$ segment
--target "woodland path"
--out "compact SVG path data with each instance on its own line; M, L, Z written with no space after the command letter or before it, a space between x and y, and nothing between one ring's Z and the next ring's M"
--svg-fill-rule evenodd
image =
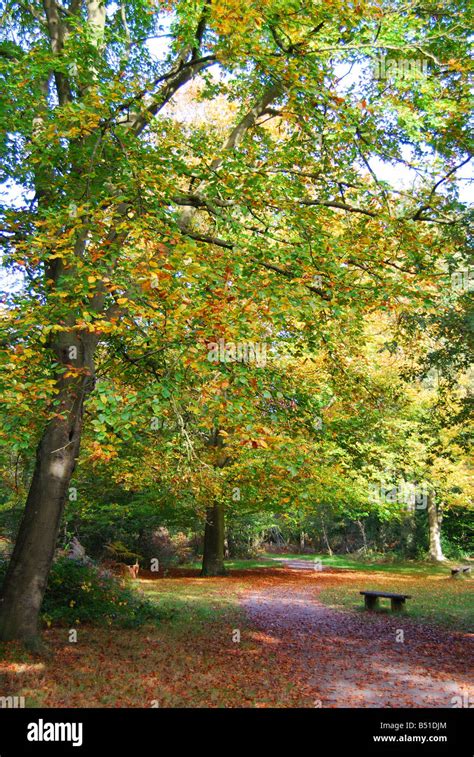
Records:
M465 633L456 634L421 624L398 615L336 610L322 604L318 599L318 573L314 569L303 571L300 565L282 570L282 583L270 585L245 594L241 601L252 627L262 632L267 643L274 645L277 665L279 651L292 655L296 679L313 689L315 707L453 707L453 697L465 697L474 703L473 670L473 638ZM294 583L295 571L302 580ZM285 582L284 573L290 579Z

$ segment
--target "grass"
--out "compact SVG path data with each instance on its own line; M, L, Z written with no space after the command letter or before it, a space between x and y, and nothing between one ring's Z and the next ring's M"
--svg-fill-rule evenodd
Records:
M257 558L225 560L225 567L229 570L241 570L261 568L266 568L270 567L273 568L282 567L275 563L270 563L267 555L262 555ZM179 567L185 569L195 569L200 570L202 566L202 560L195 560Z
M181 631L191 626L195 635L207 631L209 623L227 620L235 624L243 618L238 605L237 596L244 586L242 581L227 582L227 590L223 593L221 583L224 579L214 583L213 580L196 578L183 580L179 579L141 580L139 585L149 599L159 604L160 609L166 619L167 630L173 635L179 635Z
M381 559L355 558L355 556L318 554L286 554L282 555L264 554L264 558L287 558L309 562L320 561L323 566L366 572L370 571L405 574L432 575L450 575L450 569L452 565L465 564L465 560L457 561L452 563L448 561L443 564L438 564L424 561L404 560L385 561Z
M360 612L364 611L363 606L363 598L359 593L360 589L365 590L379 590L387 592L408 594L412 597L407 601L405 615L425 623L442 626L454 631L473 633L474 601L474 594L472 586L468 588L462 579L448 584L449 578L442 582L429 581L424 584L419 581L410 580L406 581L398 581L394 578L383 580L367 576L360 588L349 590L347 585L324 589L319 596L320 600L329 606L342 609L354 610Z

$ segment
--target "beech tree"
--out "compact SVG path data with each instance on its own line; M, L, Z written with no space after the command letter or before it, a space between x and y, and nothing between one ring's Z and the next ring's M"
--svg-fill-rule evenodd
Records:
M281 312L302 302L302 330L310 341L317 326L364 307L389 307L394 296L423 297L442 247L436 228L457 223L463 209L451 187L459 167L467 161L468 82L462 62L469 38L461 1L427 7L397 2L326 3L267 0L259 5L230 0L182 0L160 4L152 0L119 1L3 2L0 50L2 105L2 175L12 198L2 206L1 237L7 266L16 274L20 288L6 299L2 316L5 387L22 366L27 374L10 396L37 418L37 452L25 509L4 585L0 613L0 638L38 643L38 618L70 481L80 450L84 403L95 388L97 352L135 336L135 361L162 349L170 319L182 324L181 336L188 334L186 322L202 318L198 303L222 308L222 290L205 297L214 268L228 272L227 288L239 281L258 286L260 273L265 272L269 298L278 301ZM197 77L203 85L193 107L224 99L236 114L225 135L220 124L195 125L172 117L172 102ZM378 177L373 159L412 168L418 176L413 191L400 191ZM386 53L404 64L382 69L377 64ZM328 348L337 354L335 330ZM339 231L328 239L329 227Z

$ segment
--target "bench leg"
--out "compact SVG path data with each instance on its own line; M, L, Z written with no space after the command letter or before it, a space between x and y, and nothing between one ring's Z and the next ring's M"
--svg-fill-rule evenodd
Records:
M368 610L376 610L378 607L379 602L378 601L378 597L370 596L365 595L365 608Z
M400 599L392 598L391 601L391 608L392 612L400 612L404 610L405 601L404 599Z

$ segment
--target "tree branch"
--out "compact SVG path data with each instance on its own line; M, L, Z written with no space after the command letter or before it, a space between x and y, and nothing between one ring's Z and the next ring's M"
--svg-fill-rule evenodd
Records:
M372 211L354 206L338 201L307 200L298 200L299 204L307 206L320 206L332 208L341 209L353 213L357 213L369 216L375 218L379 215Z

